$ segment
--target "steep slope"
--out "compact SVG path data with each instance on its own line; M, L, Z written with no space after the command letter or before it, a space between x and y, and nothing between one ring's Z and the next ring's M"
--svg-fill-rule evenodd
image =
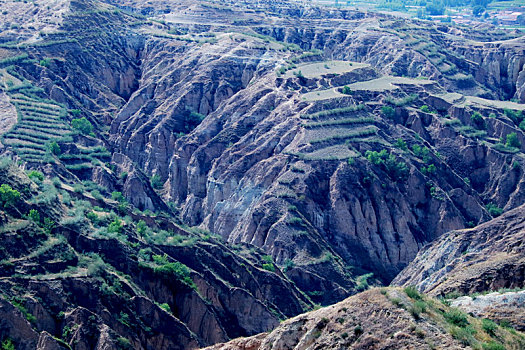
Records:
M237 339L225 344L219 344L206 349L212 350L243 349L247 350L278 349L383 349L398 348L428 349L445 348L452 349L501 347L501 341L506 349L520 349L525 345L523 335L517 333L513 334L497 325L489 334L483 327L480 321L431 299L422 296L410 289L406 290L408 294L399 289L374 289L353 296L335 305L301 315L286 321L270 333L258 335L250 338Z
M132 213L121 196L119 202L76 192L56 179L51 182L38 172L29 172L30 178L7 159L3 157L0 172L1 193L0 230L3 238L0 245L1 275L0 283L1 305L0 338L16 345L16 349L34 349L37 343L46 343L41 349L53 349L64 344L78 348L113 349L125 348L144 349L184 349L207 345L243 335L250 335L271 329L282 319L295 315L311 307L311 301L296 288L269 259L250 246L228 246L206 233L192 233L182 229L165 216L148 216Z
M393 280L392 285L414 285L420 290L433 295L444 295L454 291L463 294L468 294L506 288L523 288L525 284L525 248L524 244L525 232L525 207L523 205L504 214L497 218L471 229L452 231L441 237L420 252L414 260Z
M180 213L183 222L216 233L228 241L250 243L262 248L315 302L330 303L365 287L371 272L378 281L388 282L404 268L424 245L448 231L475 225L489 219L485 204L508 210L522 203L524 133L521 128L523 105L494 98L519 98L519 77L523 64L520 48L523 38L483 28L464 29L396 18L381 14L308 8L292 3L236 3L226 4L154 1L150 2L77 0L61 3L60 30L38 35L27 28L15 39L10 31L2 40L2 81L11 103L22 118L4 138L7 151L13 151L19 158L72 185L87 180L88 189L106 196L118 190L138 209ZM93 125L92 133L79 133L69 125L83 116ZM506 137L516 132L516 142L507 148ZM54 141L60 148L60 154L48 155ZM47 13L37 2L35 17Z

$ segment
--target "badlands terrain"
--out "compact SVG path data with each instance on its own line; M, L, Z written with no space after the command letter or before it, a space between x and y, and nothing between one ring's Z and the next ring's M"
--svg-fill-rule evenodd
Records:
M348 349L525 349L524 303L525 263L525 36L518 30L502 30L486 23L467 27L405 18L370 11L311 6L291 1L46 0L22 1L0 0L0 235L0 339L2 349L197 349Z

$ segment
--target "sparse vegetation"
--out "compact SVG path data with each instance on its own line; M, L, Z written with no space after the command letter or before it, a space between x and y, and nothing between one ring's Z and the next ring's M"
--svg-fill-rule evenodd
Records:
M372 164L381 166L389 175L393 180L397 181L404 180L408 175L408 169L407 164L401 161L398 161L396 156L387 152L388 151L384 149L379 152L373 151L367 151L365 154L366 157Z

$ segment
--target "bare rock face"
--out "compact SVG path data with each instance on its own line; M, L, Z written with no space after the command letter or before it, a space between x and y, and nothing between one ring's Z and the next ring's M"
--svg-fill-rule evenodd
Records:
M522 288L525 281L525 257L523 243L525 232L525 207L521 206L475 228L449 232L421 251L411 264L393 280L392 285L415 285L420 290L433 295L444 295L453 291L465 294L495 290L502 288Z
M335 305L301 315L284 322L272 332L247 338L235 339L228 343L215 345L205 349L212 350L234 350L292 349L296 350L321 348L340 349L348 349L425 348L429 346L440 348L463 349L467 345L475 346L480 343L473 338L470 344L462 344L446 331L448 326L440 314L448 312L447 308L437 303L428 307L426 314L419 314L407 311L415 301L397 289L373 289L353 296ZM514 348L521 346L519 338L518 336L505 345ZM472 328L479 328L479 320L468 319Z
M479 317L487 318L501 323L503 322L509 324L516 329L521 331L525 330L525 291L510 291L506 292L495 292L484 295L467 296L459 297L451 302L451 306L457 307L464 311Z

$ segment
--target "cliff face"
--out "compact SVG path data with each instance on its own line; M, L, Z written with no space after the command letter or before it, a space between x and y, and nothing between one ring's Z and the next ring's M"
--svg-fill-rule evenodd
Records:
M415 285L422 291L435 295L440 294L444 295L453 291L468 294L506 288L522 288L524 284L524 254L523 247L525 215L525 207L521 206L473 229L453 231L446 234L420 252L413 262L394 279L393 285Z

